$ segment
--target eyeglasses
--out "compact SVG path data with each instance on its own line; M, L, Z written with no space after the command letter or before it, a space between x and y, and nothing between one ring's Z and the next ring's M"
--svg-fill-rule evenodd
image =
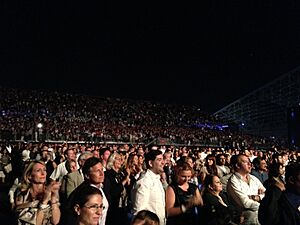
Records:
M105 208L105 206L103 204L99 205L95 204L90 206L84 206L86 205L82 206L85 207L93 211L93 212L97 212L99 209L104 210Z

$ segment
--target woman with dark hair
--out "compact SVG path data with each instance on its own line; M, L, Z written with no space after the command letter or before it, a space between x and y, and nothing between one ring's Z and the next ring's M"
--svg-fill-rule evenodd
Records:
M74 195L74 198L72 204L73 212L77 219L75 225L98 225L99 221L102 216L102 212L104 208L103 203L103 199L101 191L97 188L92 186L86 186L83 188Z
M265 187L267 189L272 186L277 182L281 183L283 186L285 183L285 182L283 178L285 171L285 167L282 163L278 163L274 162L273 163L269 165L269 177L263 184Z
M203 205L202 197L197 186L189 182L191 178L193 173L193 169L188 163L184 162L178 162L176 167L174 168L174 172L175 176L171 184L167 187L166 194L166 199L167 221L167 225L180 225L184 224L189 225L193 225L198 223L198 207Z
M229 207L228 201L226 197L222 192L222 184L218 176L214 175L207 175L205 179L203 192L202 196L204 205L201 212L201 220L204 225L217 225L234 224L232 221L234 209L230 206Z
M207 155L205 159L205 163L203 167L202 167L200 171L200 176L201 182L203 185L206 176L209 175L218 175L218 171L216 163L216 157L214 155L210 154L208 155Z

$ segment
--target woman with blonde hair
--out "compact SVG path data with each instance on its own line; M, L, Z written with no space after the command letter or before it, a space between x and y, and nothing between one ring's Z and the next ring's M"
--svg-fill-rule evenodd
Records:
M23 180L17 191L15 203L15 210L17 215L18 225L27 225L31 224L36 225L43 225L58 224L61 216L59 205L59 193L60 183L55 181L52 182L48 185L46 185L46 177L47 175L45 163L42 161L31 161L27 167L24 172Z

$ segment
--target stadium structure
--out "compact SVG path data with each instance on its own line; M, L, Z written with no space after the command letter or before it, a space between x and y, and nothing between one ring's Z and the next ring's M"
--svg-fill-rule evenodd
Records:
M300 115L295 115L293 108L299 108L300 102L300 67L297 68L283 75L258 89L235 101L216 112L213 114L217 117L224 120L238 125L240 130L250 134L275 138L278 138L282 140L289 140L294 144L295 140L290 140L289 135L289 129L290 127L288 122L290 116L294 117L296 116L300 117Z

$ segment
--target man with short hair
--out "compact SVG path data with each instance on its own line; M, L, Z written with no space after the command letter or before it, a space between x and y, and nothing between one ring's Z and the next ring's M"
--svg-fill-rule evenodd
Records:
M132 191L133 212L136 214L141 210L148 210L158 215L160 221L160 225L165 225L166 221L165 206L165 192L162 184L160 180L160 176L164 171L164 161L162 152L159 150L150 150L145 156L145 161L147 168L146 172L136 183Z
M72 203L73 199L77 192L81 190L84 187L88 185L98 188L101 192L103 197L103 203L104 207L103 211L102 216L99 221L99 225L105 225L107 212L109 205L105 194L102 188L104 180L104 168L100 159L95 157L92 157L87 159L83 165L82 170L84 177L84 182L77 187L70 195L68 199L68 206L69 210L73 210L69 208ZM67 215L67 224L76 224L72 222L71 221L75 219L71 217L73 216L71 215Z
M251 172L251 174L258 178L261 182L262 183L263 183L268 179L268 175L267 171L268 171L267 167L267 163L265 159L258 157L254 159L252 163L253 163L254 168Z
M233 164L235 172L233 174L230 178L227 184L227 192L229 198L240 213L243 218L243 225L259 225L258 216L258 210L260 203L259 203L263 196L264 191L265 193L265 188L261 182L254 176L250 174L252 166L250 160L245 154L241 154L236 157L234 164Z
M54 170L50 177L53 180L57 180L61 181L64 175L65 176L68 172L65 165L67 161L76 160L76 155L74 149L70 148L69 148L65 150L64 154L67 160L59 164Z

